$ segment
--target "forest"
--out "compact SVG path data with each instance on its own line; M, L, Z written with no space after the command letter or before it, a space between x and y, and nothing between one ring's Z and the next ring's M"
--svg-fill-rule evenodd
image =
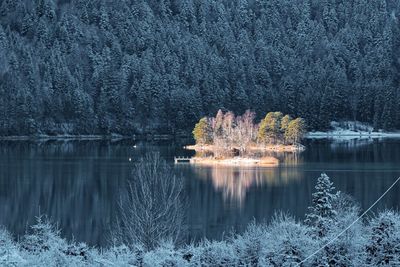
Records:
M97 134L190 133L194 124L202 117L213 115L220 109L241 114L248 108L260 115L279 110L294 117L304 117L310 130L325 130L331 120L356 120L369 123L376 129L400 129L399 59L400 37L399 18L400 2L393 0L366 1L322 0L142 0L133 1L86 0L0 0L0 135L73 134Z

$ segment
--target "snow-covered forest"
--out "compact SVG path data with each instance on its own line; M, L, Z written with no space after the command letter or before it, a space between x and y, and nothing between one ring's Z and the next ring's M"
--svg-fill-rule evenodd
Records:
M92 248L83 243L65 240L60 235L60 231L43 216L39 216L36 223L17 241L4 229L0 229L0 266L7 266L197 266L396 266L400 264L400 213L392 211L383 211L365 218L357 222L348 230L312 257L308 257L340 234L344 229L358 218L360 209L349 196L336 191L327 174L321 174L317 181L312 204L303 223L286 214L278 213L271 222L264 224L251 224L243 234L231 234L219 241L205 240L195 244L184 244L175 242L170 237L166 240L152 240L156 246L148 246L147 242L129 243L116 241L107 248ZM136 234L141 235L140 231Z
M213 115L221 108L241 114L249 108L259 114L279 110L294 117L303 117L311 129L326 129L332 120L356 120L370 123L376 128L392 129L400 127L399 59L400 37L399 22L400 2L393 0L366 1L284 0L159 0L116 1L101 0L0 0L0 135L69 134L103 134L114 133L129 134L146 132L161 133L173 133L190 130L201 117Z

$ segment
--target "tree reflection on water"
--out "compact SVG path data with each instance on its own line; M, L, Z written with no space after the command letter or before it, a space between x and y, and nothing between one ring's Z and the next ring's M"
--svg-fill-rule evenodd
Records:
M236 166L221 166L217 165L200 168L195 168L195 173L203 179L210 179L215 190L222 193L225 202L229 202L236 201L241 206L246 197L246 193L252 188L260 187L266 185L271 186L280 186L288 184L289 182L301 179L302 175L296 167L302 162L300 154L290 153L286 153L284 154L276 155L269 154L269 156L273 156L278 158L280 162L279 166L271 167Z

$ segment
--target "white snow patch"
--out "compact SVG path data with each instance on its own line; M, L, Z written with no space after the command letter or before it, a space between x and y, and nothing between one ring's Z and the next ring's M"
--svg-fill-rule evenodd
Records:
M351 121L337 122L333 121L331 124L332 130L325 132L318 131L306 133L306 138L311 139L322 139L326 138L331 139L347 140L358 139L385 138L400 138L400 132L386 132L381 130L377 131L374 131L372 126L367 124L356 121Z

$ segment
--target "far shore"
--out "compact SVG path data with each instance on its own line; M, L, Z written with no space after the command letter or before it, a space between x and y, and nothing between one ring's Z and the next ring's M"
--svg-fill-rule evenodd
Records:
M221 159L210 157L193 157L190 161L191 164L195 164L211 166L219 165L220 166L251 166L270 167L274 167L279 165L279 161L278 159L273 157L253 158L244 158L240 157L228 158Z
M67 139L70 140L74 139L85 140L98 140L107 138L106 136L96 135L57 135L53 136L43 135L40 135L36 136L0 136L0 140L9 141L17 141L38 140L63 140ZM111 136L108 138L112 138Z
M261 151L282 152L300 152L305 150L305 146L299 144L297 145L265 145L261 146L253 145L248 147L248 150L253 151ZM212 152L218 150L216 149L218 148L213 145L201 144L203 145L198 144L194 145L190 145L183 147L186 149L190 150L194 150L198 152L205 152L207 151ZM234 149L238 149L235 147L231 148Z
M66 134L64 135L36 135L28 136L30 135L16 136L0 136L0 141L27 141L31 140L35 141L60 140L60 141L65 140L80 140L84 141L97 140L123 140L121 139L128 140L128 139L135 140L172 140L175 136L165 134L165 135L160 134L160 135L145 134L143 135L121 135L117 134L101 135L72 135Z
M333 131L329 132L310 132L306 134L305 138L310 139L320 139L324 138L333 139L362 139L369 138L373 139L378 138L400 138L400 132L367 132L345 131L341 132L339 131Z

